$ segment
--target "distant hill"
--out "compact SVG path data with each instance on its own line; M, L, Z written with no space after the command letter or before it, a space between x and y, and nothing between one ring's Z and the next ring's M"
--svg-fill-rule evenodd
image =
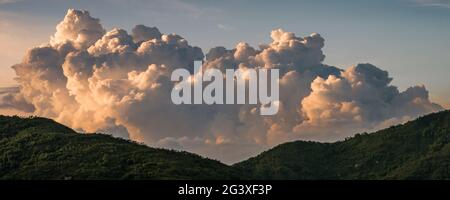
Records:
M36 117L27 118L0 116L0 179L450 179L450 111L444 111L422 117L410 122L369 134L363 133L343 141L332 143L325 143L298 141L282 144L255 157L231 166L190 153L153 148L130 141L101 134L80 134L67 127L48 119Z
M231 167L214 160L206 159L194 154L153 148L122 139L100 134L79 134L68 128L49 119L41 118L24 118L0 116L0 179L236 179L240 177Z
M333 143L323 143L299 141L282 144L255 157L239 163L234 166L242 172L249 175L254 179L450 179L450 110L428 115L402 125L399 125L370 134L359 134L347 140Z

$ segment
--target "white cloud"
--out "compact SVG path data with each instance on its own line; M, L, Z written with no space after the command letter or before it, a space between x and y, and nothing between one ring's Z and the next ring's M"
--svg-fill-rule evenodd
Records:
M235 28L231 26L222 24L217 24L217 28L221 29L221 30L229 32L234 30Z
M315 33L305 37L298 37L293 33L278 29L271 31L272 42L255 48L242 41L232 49L221 47L212 48L205 56L200 48L193 46L184 38L175 34L162 34L156 27L136 26L130 34L121 29L114 29L106 32L98 20L85 11L69 10L64 20L60 23L49 44L33 48L27 51L22 62L13 66L21 91L10 91L4 94L0 103L0 111L15 109L54 119L73 128L89 132L104 131L121 136L144 142L150 145L184 149L230 163L235 162L282 142L297 139L330 140L342 138L358 130L370 130L388 124L438 110L440 106L429 101L428 92L423 86L414 86L402 92L390 84L392 79L387 72L369 64L360 64L345 70L323 64L325 56L322 51L325 41L320 35ZM173 84L170 80L170 74L174 69L192 67L193 61L205 58L204 67L224 70L228 68L280 68L280 110L276 116L260 116L257 105L175 105L171 102L170 94Z
M432 6L439 7L450 8L450 0L415 0L419 5L426 6Z
M24 1L22 0L0 0L0 4L17 3L16 2Z

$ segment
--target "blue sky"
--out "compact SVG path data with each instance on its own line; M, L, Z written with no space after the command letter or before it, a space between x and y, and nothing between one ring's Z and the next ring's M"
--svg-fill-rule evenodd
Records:
M232 48L238 41L245 41L253 46L270 41L270 29L282 28L302 36L315 32L320 33L326 40L324 50L326 57L324 63L345 68L357 63L371 63L389 72L394 79L393 84L399 86L402 90L411 85L424 84L429 90L432 99L449 108L450 104L449 78L450 70L450 0L341 0L263 1L252 0L242 1L233 0L221 1L166 1L160 0L154 1L132 0L127 2L118 0L79 1L59 0L0 0L0 86L9 86L14 85L13 77L15 73L9 68L13 64L19 62L26 49L47 42L56 25L64 16L68 8L86 9L90 11L92 16L100 18L102 24L108 29L117 27L129 30L136 24L143 24L157 27L164 33L177 33L186 38L191 44L201 47L206 52L210 47L221 46Z

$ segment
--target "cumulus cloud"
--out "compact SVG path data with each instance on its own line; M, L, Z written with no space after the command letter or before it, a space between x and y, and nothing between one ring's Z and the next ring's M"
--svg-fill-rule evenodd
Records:
M100 38L105 32L105 31L99 22L99 19L93 18L90 15L88 11L82 11L78 10L70 9L64 19L64 20L59 23L56 28L57 31L51 39L50 43L54 46L59 44L63 44L67 42L71 42L74 46L80 49L88 47Z
M90 16L88 12L71 9L57 26L56 32L51 38L49 44L33 48L26 52L22 62L13 66L17 75L18 89L2 92L0 109L11 109L51 118L80 131L91 132L105 131L114 135L128 138L154 146L187 150L221 160L227 163L233 163L282 142L299 139L324 140L329 141L349 136L357 131L373 130L441 109L439 105L430 102L425 86L414 86L402 92L390 84L392 80L388 73L370 64L359 64L345 70L323 64L325 56L322 51L325 41L317 32L303 38L278 28L270 33L272 41L257 48L241 41L232 50L221 47L212 48L205 55L201 49L190 44L181 36L174 34L163 34L157 28L138 25L132 29L131 34L122 29L104 30L99 20ZM194 60L204 60L203 68L229 69L274 68L280 69L280 97L279 112L272 116L260 116L259 105L173 105L170 95L175 83L170 81L171 71L180 68L187 68L192 71Z
M302 123L296 126L295 130L301 133L304 130L314 130L316 137L326 137L330 135L319 136L322 131L329 131L320 127L336 127L331 132L339 132L346 131L347 135L351 130L364 130L379 126L395 119L400 119L411 118L428 112L443 109L438 105L429 101L428 92L423 86L416 86L409 88L405 91L401 92L394 86L389 85L392 79L388 75L388 73L370 64L359 64L341 72L341 76L336 76L332 75L325 79L318 77L311 84L311 93L301 101L302 112L305 116L306 120Z

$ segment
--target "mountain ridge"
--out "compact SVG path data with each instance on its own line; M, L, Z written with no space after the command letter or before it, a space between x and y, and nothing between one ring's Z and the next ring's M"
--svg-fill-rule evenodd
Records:
M273 179L450 179L450 111L442 111L420 117L415 120L371 133L358 134L345 140L332 143L325 143L298 141L281 144L252 158L233 165L256 178ZM282 156L296 151L295 155ZM321 169L319 174L313 169ZM306 153L312 149L315 152ZM304 165L313 165L308 168Z
M231 167L214 160L209 159L190 153L171 150L152 148L132 141L101 134L79 134L67 127L57 123L50 119L38 117L25 118L0 116L0 179L230 179L239 177Z
M308 141L297 141L281 144L256 156L230 166L189 152L152 148L135 142L102 134L79 134L69 128L50 119L38 117L23 118L15 116L0 116L0 179L450 179L450 111L442 111L421 117L409 122L371 133L358 134L348 139L331 143L323 143Z

